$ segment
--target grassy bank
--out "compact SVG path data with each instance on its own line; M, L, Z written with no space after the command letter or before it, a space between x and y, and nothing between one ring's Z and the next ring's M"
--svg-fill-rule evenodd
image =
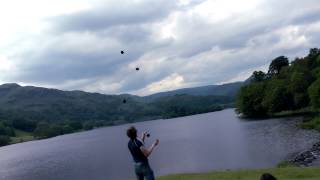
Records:
M271 114L269 116L273 118L282 117L300 116L307 116L314 115L318 112L315 112L311 107L307 107L305 108L300 109L296 110L293 110L283 111Z
M314 129L320 132L320 117L318 116L316 116L312 118L305 118L304 122L300 125L301 128L308 129Z
M261 175L262 174L267 172L272 174L278 178L280 180L319 180L320 178L320 168L300 168L291 167L287 168L275 168L271 169L253 170L247 170L229 171L225 171L205 173L186 174L182 174L165 176L157 178L159 180L259 180Z
M15 129L14 131L15 133L15 137L10 137L11 140L10 143L11 144L19 143L28 141L35 140L35 139L32 133L28 132Z

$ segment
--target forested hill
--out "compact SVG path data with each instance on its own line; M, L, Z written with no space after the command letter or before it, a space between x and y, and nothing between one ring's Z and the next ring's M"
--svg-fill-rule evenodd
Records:
M284 56L280 56L271 61L268 72L256 71L253 73L251 83L241 88L237 101L237 111L243 115L249 117L263 117L270 116L283 111L292 111L304 109L312 109L312 111L318 111L320 104L320 49L316 48L310 49L310 50L308 55L302 58L297 58L290 62L288 58Z
M18 130L31 133L35 136L41 138L49 137L72 132L82 129L91 129L95 127L147 120L162 118L176 117L215 111L234 105L235 98L228 96L197 96L185 94L161 97L146 101L144 97L135 96L127 94L123 95L108 95L96 93L89 93L81 91L66 91L29 86L21 86L17 84L4 84L0 86L0 145L4 145L9 142L8 137L15 137L14 131Z
M148 119L163 117L173 117L199 113L206 111L214 110L219 106L229 105L235 102L234 96L196 96L187 94L183 94L154 98L150 101L144 101L145 97L134 96L129 94L119 95L108 95L96 93L89 93L81 91L63 91L55 89L51 89L29 86L24 87L17 84L5 84L0 86L0 119L26 119L34 121L39 121L43 120L48 121L75 120L79 121L96 120L110 121L108 122L123 120L131 122L135 120Z
M230 83L219 85L214 85L204 86L192 88L187 88L174 90L172 91L162 92L150 95L145 97L147 99L154 99L159 97L172 96L179 94L185 94L197 96L208 96L212 95L217 96L221 96L236 97L237 94L239 90L243 85L246 82L233 82L235 83Z

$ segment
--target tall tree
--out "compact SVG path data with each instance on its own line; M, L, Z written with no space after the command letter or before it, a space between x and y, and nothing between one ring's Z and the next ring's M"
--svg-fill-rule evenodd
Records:
M308 89L309 96L313 107L316 109L319 109L320 107L320 79L319 79L315 81Z
M253 80L253 81L258 82L265 80L267 76L264 72L260 71L254 71L252 76Z
M288 66L289 66L289 61L287 57L283 56L280 56L278 57L273 60L272 61L269 67L268 74L272 75L277 74L279 74L282 68Z
M253 117L261 117L266 115L266 110L264 106L262 104L265 92L265 83L261 82L254 82L250 84L242 87L238 95L237 102L237 109L236 109L238 113L242 113L244 116Z

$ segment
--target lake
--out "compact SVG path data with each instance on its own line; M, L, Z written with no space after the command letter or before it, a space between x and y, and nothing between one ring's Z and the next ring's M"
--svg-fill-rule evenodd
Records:
M272 167L290 154L307 149L320 138L319 134L313 131L302 130L296 127L302 118L288 118L252 121L242 120L238 118L233 109L227 109L222 111L173 119L159 120L102 128L89 131L60 136L54 138L11 145L0 148L0 180L7 180L123 180L133 178L134 174L132 164L132 159L127 148L126 128L134 124L140 131L147 130L151 131L151 137L145 141L149 146L156 137L160 139L159 146L150 157L150 163L157 176L175 173L196 172L231 169Z

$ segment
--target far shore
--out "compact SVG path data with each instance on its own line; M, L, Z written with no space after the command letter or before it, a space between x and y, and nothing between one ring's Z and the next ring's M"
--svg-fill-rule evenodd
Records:
M121 121L114 121L116 122L112 125L97 127L92 128L94 129L86 130L82 129L71 133L66 134L62 134L57 136L46 138L40 138L34 137L32 133L27 132L19 130L15 130L15 131L17 135L16 137L11 137L12 141L7 145L4 145L6 146L32 141L43 140L65 135L77 133L89 131L108 127L117 126L135 123L151 121L158 120L167 120L171 119L184 117L191 116L199 115L209 113L211 113L228 109L235 109L233 108L224 108L226 109L221 109L210 112L195 114L184 116L175 117L167 118L152 119L148 120L138 121L133 122ZM3 147L5 147L4 146L0 146L0 148Z

